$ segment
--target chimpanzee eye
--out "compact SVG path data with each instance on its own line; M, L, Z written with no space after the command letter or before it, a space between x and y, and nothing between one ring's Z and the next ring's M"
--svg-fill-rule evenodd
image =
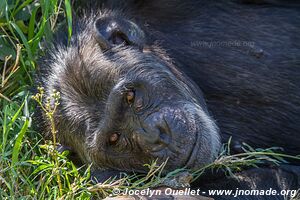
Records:
M118 133L112 133L109 138L109 143L113 145L114 143L115 145L118 140L120 136L120 134Z
M130 105L134 102L135 96L135 92L132 90L131 90L127 92L126 95L126 100L129 105Z

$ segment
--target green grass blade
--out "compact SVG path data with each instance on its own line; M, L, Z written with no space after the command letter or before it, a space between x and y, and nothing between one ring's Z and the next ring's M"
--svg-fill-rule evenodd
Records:
M68 38L70 41L70 39L72 35L72 14L71 5L69 0L65 0L65 9L67 18L68 28Z
M18 156L21 148L22 140L28 128L29 122L29 120L30 119L26 118L25 123L24 123L22 128L17 137L15 144L13 148L12 161L12 167L18 160Z
M6 130L8 130L7 125L7 115L8 105L6 105L4 109L4 115L2 129L2 147L1 145L2 150L2 154L1 158L4 158L4 156L6 145L8 131Z
M20 37L24 46L25 46L26 50L27 53L30 60L33 60L32 52L27 40L26 37L22 31L18 26L16 23L12 22L11 23L12 27L13 27Z
M25 7L31 3L32 1L33 0L28 0L24 2L15 10L14 10L12 15L14 16L19 12Z
M15 123L16 120L20 114L25 104L25 99L19 108L10 121L9 126L10 128L14 122Z
M32 12L32 14L30 18L28 29L28 40L31 40L34 36L34 30L36 19L36 14L39 8L40 7L35 7Z

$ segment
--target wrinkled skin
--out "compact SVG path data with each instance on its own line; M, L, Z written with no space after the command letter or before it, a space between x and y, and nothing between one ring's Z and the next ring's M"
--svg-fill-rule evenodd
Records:
M134 23L125 19L121 14L107 12L92 17L77 25L77 29L69 47L56 44L56 48L49 54L51 62L43 62L41 70L41 82L49 95L54 88L61 93L60 105L55 117L56 126L58 131L58 138L61 143L74 151L83 162L93 162L96 168L124 171L145 172L144 164L149 163L157 159L160 164L168 159L166 170L173 170L179 167L196 168L213 161L220 149L220 139L217 126L207 110L203 96L198 86L182 72L178 71L165 53L157 45L147 45L143 42L145 38L144 32ZM130 103L126 98L134 94ZM119 33L115 33L114 29L118 29ZM128 28L135 34L129 33ZM105 31L111 28L113 31Z
M278 146L284 148L285 153L297 155L300 151L300 104L300 70L299 4L294 1L230 1L154 0L150 1L99 1L101 13L77 19L74 25L74 31L70 46L66 46L66 33L58 34L58 39L45 57L41 59L39 77L39 83L45 87L47 94L55 89L61 92L61 104L55 118L59 139L62 144L71 148L83 162L93 162L97 170L128 171L145 172L144 164L156 159L160 162L168 160L166 171L181 167L197 168L213 161L219 150L221 141L226 142L232 136L232 152L240 152L242 143L247 143L253 147L267 147ZM49 130L48 125L44 124L45 130Z

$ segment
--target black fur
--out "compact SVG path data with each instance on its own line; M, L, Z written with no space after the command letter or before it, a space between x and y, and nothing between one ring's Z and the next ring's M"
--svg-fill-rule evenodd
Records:
M300 139L299 135L300 125L300 53L300 37L299 33L300 7L280 7L276 5L258 5L240 4L229 1L173 1L144 1L144 4L134 10L138 17L152 41L159 41L160 46L166 50L178 67L196 82L203 92L209 108L221 129L223 141L227 141L229 136L233 136L233 140L239 143L245 142L255 147L264 147L277 146L284 147L287 153L300 154Z
M63 145L70 146L83 162L93 162L98 170L143 171L141 164L155 158L163 159L170 157L168 170L184 166L192 168L211 162L219 146L218 130L213 119L215 119L224 143L232 136L232 152L240 152L242 143L246 143L255 148L282 147L286 154L300 155L300 25L300 5L295 1L284 2L279 0L254 1L155 0L149 1L132 0L128 1L98 1L98 6L92 5L93 14L85 14L74 22L74 33L70 45L67 45L66 34L59 34L58 39L45 57L41 59L39 81L49 94L54 87L62 93L61 105L55 119L59 130L58 137ZM266 188L270 185L280 189L299 187L300 170L296 163L286 166L289 172L283 173L282 168L274 169L257 169L241 172L240 176L259 186L256 188ZM137 90L137 94L152 93L147 100L153 104L140 115L131 111L115 94L127 92L118 86L125 81L139 80L152 86ZM231 189L239 184L248 189L249 185L229 179L220 177L216 179L209 178L214 181L204 185L200 183L201 187L222 189L228 180L232 182ZM122 131L121 137L128 145L115 150L106 143L110 133ZM168 150L149 153L164 140L172 141ZM280 185L274 178L295 180L292 184ZM177 113L180 118L171 120ZM271 182L265 182L269 177Z
M97 1L103 7L121 10L140 24L145 33L149 44L157 43L165 50L179 69L183 71L196 82L203 92L209 109L217 121L222 133L223 141L227 141L229 136L233 136L233 141L238 144L245 142L253 146L262 147L278 146L283 147L287 153L300 154L300 142L297 137L300 127L300 96L299 92L300 82L299 59L300 39L298 22L300 18L300 4L293 0L286 1L276 0L223 1L163 0L146 1L140 0L124 1Z

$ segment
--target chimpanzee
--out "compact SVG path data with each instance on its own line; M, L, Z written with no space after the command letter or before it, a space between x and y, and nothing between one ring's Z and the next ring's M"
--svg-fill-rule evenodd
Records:
M156 159L160 162L168 160L165 170L168 171L183 167L195 169L212 162L218 154L221 144L232 137L232 153L242 152L242 144L246 143L254 148L283 147L284 153L296 155L300 152L300 4L295 1L240 1L217 0L213 1L197 0L141 0L111 1L98 1L99 6L94 6L91 12L85 12L85 16L76 18L73 27L73 35L69 43L65 32L58 33L57 38L40 63L38 83L42 85L49 95L54 88L61 93L60 106L55 116L58 138L61 144L73 150L81 161L87 163L94 163L96 174L103 174L112 171L145 172L144 164ZM270 170L260 169L256 171L241 173L241 177L248 177L251 183L258 185L265 182L266 177L278 176L276 188L300 187L300 168L296 163ZM210 181L216 188L223 183L226 178ZM280 180L287 179L293 180L291 184L281 184ZM50 130L45 119L45 136ZM250 176L261 172L262 176Z

